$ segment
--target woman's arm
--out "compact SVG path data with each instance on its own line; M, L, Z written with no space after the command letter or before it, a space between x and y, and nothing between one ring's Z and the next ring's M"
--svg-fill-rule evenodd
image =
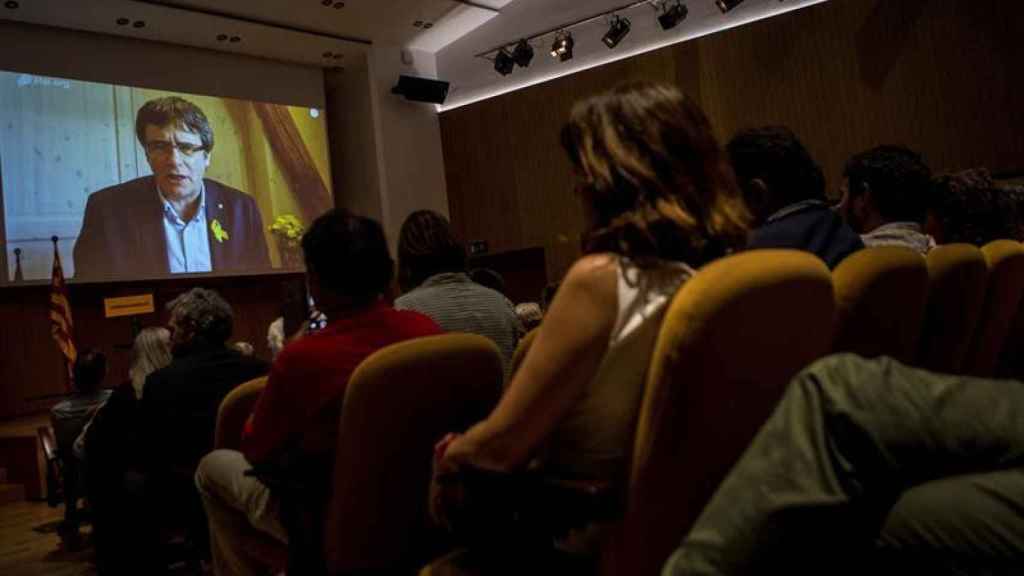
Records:
M557 425L578 401L593 377L606 351L610 335L617 317L618 300L617 296L618 264L614 256L592 255L580 259L568 273L540 328L534 343L498 405L488 417L451 442L439 466L439 472L453 471L463 464L502 472L524 465Z

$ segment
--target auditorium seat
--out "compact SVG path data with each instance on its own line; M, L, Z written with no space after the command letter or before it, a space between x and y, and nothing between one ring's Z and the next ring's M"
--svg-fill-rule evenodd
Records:
M929 275L929 291L918 359L918 365L929 370L942 373L961 374L964 369L985 299L988 271L984 255L977 247L967 244L950 244L936 247L926 256Z
M526 333L519 341L511 359L509 370L509 380L513 376L521 365L534 341L539 330L539 327Z
M330 574L412 569L429 559L433 550L428 548L426 508L434 444L448 432L461 431L486 417L500 396L503 376L500 352L490 339L470 334L447 334L402 342L380 350L362 362L350 379L343 403L330 500L324 528L324 554ZM222 403L218 416L216 448L238 448L243 426L266 382L263 377L237 387ZM251 552L275 569L285 569L289 550L268 538L254 541Z
M812 254L788 250L757 250L725 258L703 268L674 296L655 347L637 429L624 519L615 531L602 561L602 574L656 575L722 480L773 409L788 382L798 371L830 351L834 312L833 288L828 268Z
M351 378L343 404L334 471L334 483L327 514L325 537L327 566L330 574L376 571L390 573L412 569L429 559L426 510L434 444L450 431L462 431L487 416L500 397L503 377L501 356L495 344L485 337L467 334L447 334L403 342L381 350L362 363Z
M242 433L246 422L254 410L256 402L267 384L267 377L263 376L239 385L226 396L219 406L214 438L214 449L223 449L240 450Z
M904 363L913 363L916 357L924 316L928 285L928 269L924 258L917 252L904 247L884 246L864 249L846 258L833 272L836 301L836 327L833 352L853 352L864 357L890 356Z
M986 295L966 367L966 373L982 377L991 377L995 375L1001 353L1012 325L1016 318L1024 292L1024 246L1014 240L998 240L988 244L981 249L989 271Z

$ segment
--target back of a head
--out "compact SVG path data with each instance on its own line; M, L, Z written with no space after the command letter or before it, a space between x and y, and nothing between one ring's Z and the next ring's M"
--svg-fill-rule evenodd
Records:
M169 365L172 360L170 348L170 335L168 329L161 327L149 327L140 331L133 342L131 366L129 370L129 375L134 389L138 398L142 396L143 385L147 376L153 372Z
M321 288L355 307L367 306L377 300L389 287L393 276L393 264L382 227L377 221L368 218L354 215L344 210L332 209L316 219L301 239L307 271L317 276Z
M231 335L233 330L233 312L231 306L215 291L204 288L193 288L171 301L167 306L171 313L172 321L175 326L175 332L172 336L173 346L194 342L207 345L223 345ZM184 341L179 332L185 333Z
M903 146L880 146L853 156L847 163L844 170L844 176L847 180L849 196L858 197L869 190L879 216L886 222L911 222L922 223L925 217L928 191L931 184L931 171L919 154Z
M788 205L807 200L825 200L825 180L821 169L794 133L789 128L773 126L739 131L727 145L726 149L741 190L758 224L762 223L773 213ZM763 187L755 182L759 180Z
M74 385L76 390L80 393L85 394L89 394L97 390L101 386L106 375L106 358L104 354L97 350L90 350L78 355L74 367Z
M929 226L929 231L935 235L938 242L943 244L966 243L981 247L995 239L1015 239L1018 233L1015 219L1016 211L1005 203L1012 201L1012 196L1000 190L986 170L969 170L964 172L939 176L935 179L929 196L928 213L935 226Z
M448 220L441 214L427 210L422 210L411 213L401 227L398 248L399 285L404 293L415 288L428 278L437 274L449 272L464 272L466 268L466 252L463 244L455 235Z
M587 252L614 252L640 263L655 259L678 260L697 267L744 244L750 216L735 183L735 179L704 112L689 98L671 86L643 82L623 85L610 92L577 103L561 136L562 144L582 183L578 188L588 212L589 232L584 246Z

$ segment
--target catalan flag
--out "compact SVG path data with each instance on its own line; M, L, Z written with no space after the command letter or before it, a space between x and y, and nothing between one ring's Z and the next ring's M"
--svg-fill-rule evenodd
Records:
M54 253L50 297L50 309L49 313L52 335L64 358L67 377L66 383L69 390L73 383L74 365L77 358L77 351L74 341L72 315L63 272L57 247L57 238L53 237Z

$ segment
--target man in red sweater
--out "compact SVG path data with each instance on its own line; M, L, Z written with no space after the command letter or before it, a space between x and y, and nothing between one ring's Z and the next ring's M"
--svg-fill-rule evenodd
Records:
M373 220L334 210L317 219L302 239L310 293L330 323L322 331L302 337L285 347L275 360L265 388L246 427L241 451L217 450L203 458L195 477L209 520L214 570L219 576L260 573L266 569L251 555L249 543L264 534L286 545L289 538L281 515L280 493L273 492L259 478L262 470L285 474L287 480L310 484L312 493L326 497L342 400L349 378L359 364L372 353L391 344L418 337L442 333L432 320L419 313L395 310L381 298L392 282L393 266L381 226ZM246 474L255 468L257 475Z

